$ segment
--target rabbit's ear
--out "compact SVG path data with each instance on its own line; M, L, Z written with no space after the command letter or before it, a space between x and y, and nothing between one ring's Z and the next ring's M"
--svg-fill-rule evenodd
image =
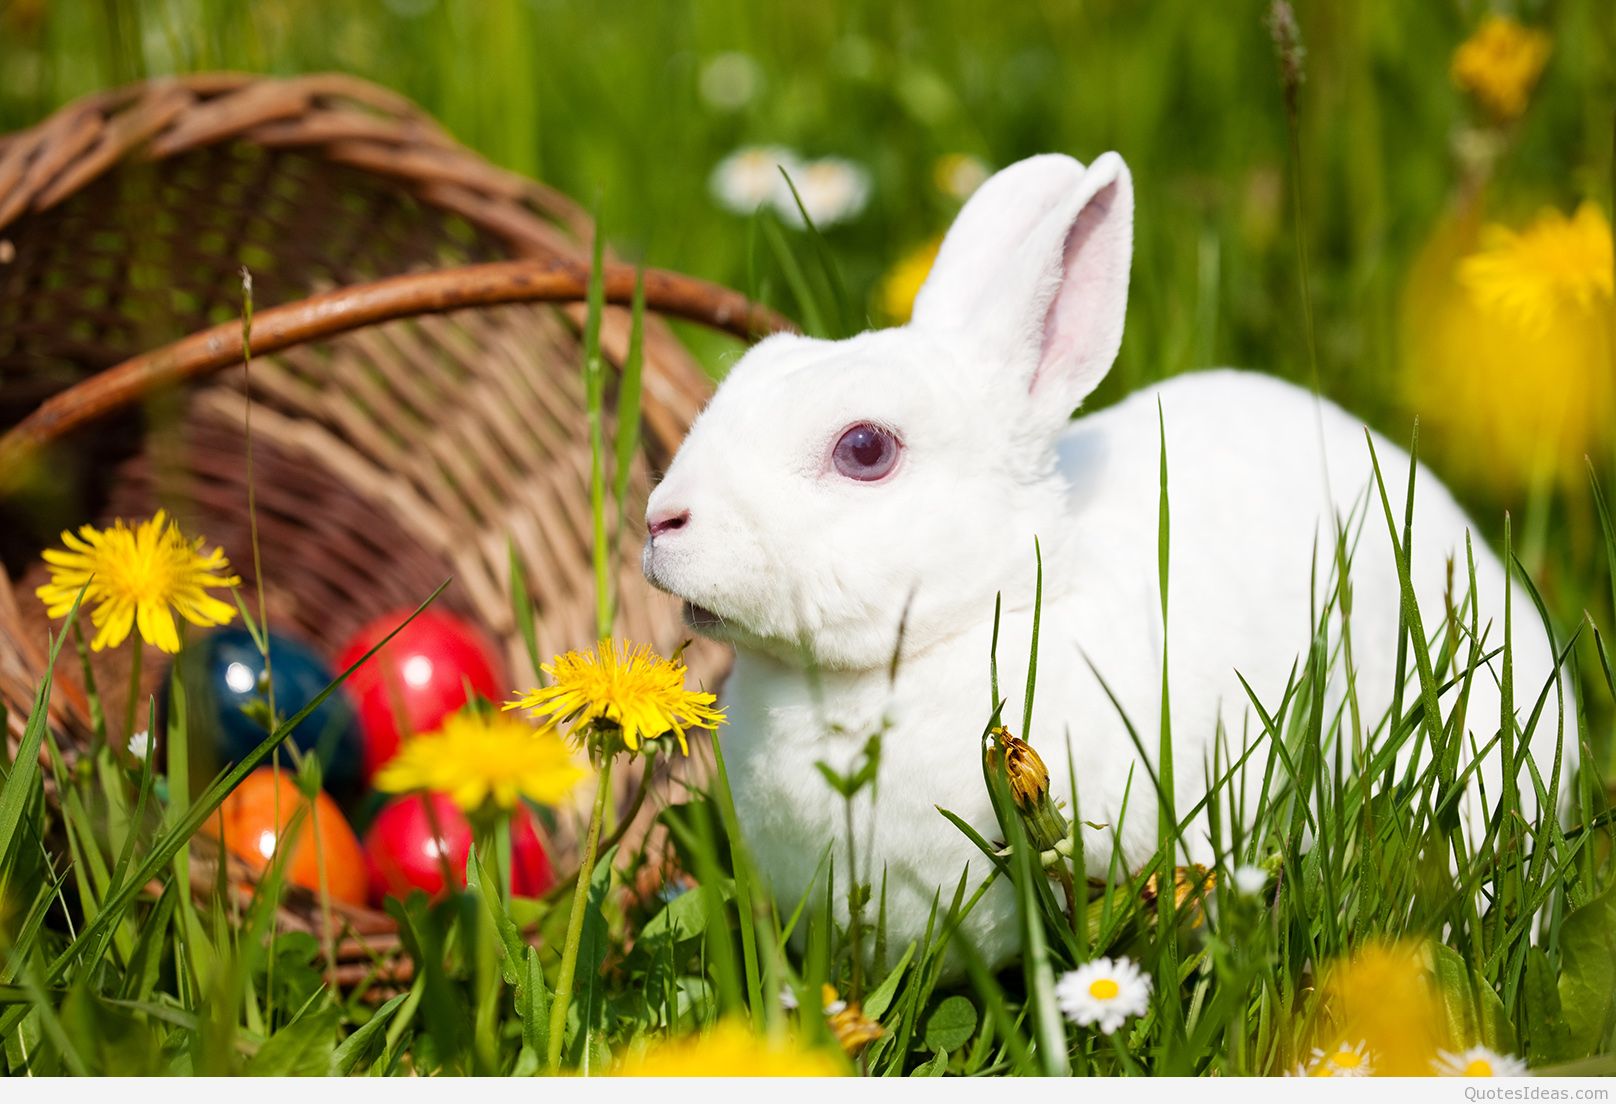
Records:
M948 334L967 345L973 362L1009 377L1034 398L1034 408L1063 424L1075 407L1103 380L1119 350L1124 323L1132 245L1133 198L1129 171L1118 154L1107 152L1086 168L1068 156L1044 155L1018 162L993 176L972 197L945 238L934 268L916 299L912 326Z

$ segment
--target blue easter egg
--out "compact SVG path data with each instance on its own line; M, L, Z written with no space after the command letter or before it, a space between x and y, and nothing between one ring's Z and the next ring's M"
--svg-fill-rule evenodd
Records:
M250 633L241 627L215 631L188 646L177 659L186 698L192 757L199 757L209 772L240 761L266 738L265 661ZM362 753L354 712L346 694L339 688L295 728L287 740L304 752L320 755L326 788L339 792L353 789L359 781ZM275 713L284 720L303 710L334 678L333 672L309 646L295 639L272 632L269 637L269 669L273 677Z

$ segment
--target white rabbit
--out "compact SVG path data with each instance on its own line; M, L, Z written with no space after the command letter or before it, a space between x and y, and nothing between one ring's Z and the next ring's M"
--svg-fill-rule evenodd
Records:
M1049 766L1054 791L1072 812L1067 751L1076 776L1078 817L1113 827L1081 829L1089 870L1104 872L1117 839L1131 868L1156 848L1157 802L1122 720L1093 671L1105 678L1154 759L1160 714L1163 621L1158 584L1159 403L1170 469L1170 705L1179 811L1201 799L1220 723L1234 752L1263 731L1236 671L1273 711L1312 634L1312 588L1324 595L1333 570L1336 518L1355 518L1351 625L1360 713L1371 730L1392 703L1399 605L1398 576L1361 422L1307 391L1261 375L1219 370L1178 377L1075 422L1069 416L1109 370L1122 338L1132 242L1133 189L1124 161L1108 152L1087 167L1063 155L1035 156L999 172L973 196L948 234L908 325L833 342L777 334L750 350L731 370L649 499L643 569L653 584L685 600L691 626L736 648L722 742L745 840L787 909L808 889L828 848L834 848L843 922L847 865L843 803L813 766L819 760L845 770L871 734L887 723L874 806L858 808L859 877L878 886L885 871L890 945L920 938L939 888L944 910L967 863L975 886L990 863L935 807L955 811L991 840L999 835L982 778L980 738L990 712L989 653L996 594L1004 595L998 663L1007 723L1018 730L1033 603L1034 536L1041 540L1045 583L1032 741ZM1464 600L1467 517L1433 475L1418 472L1412 570L1428 635L1441 629L1449 557L1457 557L1455 602ZM1550 643L1527 593L1516 583L1512 601L1515 704L1522 726L1553 672ZM998 887L977 906L965 930L991 964L1013 955L1020 941L1011 892ZM1487 651L1502 643L1505 572L1479 537L1473 554ZM1493 737L1500 717L1496 658L1473 682L1467 722L1478 749ZM1558 697L1552 689L1530 749L1546 785L1554 772ZM1374 444L1400 526L1408 456L1378 435ZM1561 793L1576 763L1575 725L1568 699ZM1495 803L1501 771L1496 750L1480 772ZM1464 812L1474 840L1486 815L1472 790ZM1261 775L1267 743L1253 757L1251 790ZM1533 810L1531 774L1521 768L1523 800ZM1210 859L1204 824L1188 837ZM888 669L904 621L896 679Z

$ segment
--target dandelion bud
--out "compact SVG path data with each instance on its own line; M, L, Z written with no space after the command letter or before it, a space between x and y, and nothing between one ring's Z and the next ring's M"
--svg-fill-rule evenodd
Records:
M989 770L1003 778L1034 845L1040 851L1048 850L1068 837L1069 825L1049 795L1049 774L1041 758L1032 747L1000 725L991 731L992 740L986 751Z
M1006 727L997 727L993 733L995 758L1002 758L1005 780L1010 788L1010 795L1015 801L1015 807L1023 811L1033 810L1049 793L1049 769L1026 740L1019 739Z

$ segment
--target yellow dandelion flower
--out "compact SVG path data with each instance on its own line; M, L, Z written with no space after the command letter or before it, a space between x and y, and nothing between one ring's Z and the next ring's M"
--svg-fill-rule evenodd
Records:
M82 589L96 633L90 645L94 652L120 645L134 629L142 640L172 655L180 650L177 617L201 627L225 625L235 618L235 607L207 593L211 589L240 585L221 548L206 552L202 538L188 539L162 510L132 528L121 518L104 531L85 524L76 533L62 532L63 549L46 549L42 555L50 573L50 581L35 590L52 618L66 616Z
M1361 1075L1370 1064L1377 1076L1419 1076L1428 1074L1433 1056L1450 1044L1447 1009L1436 981L1431 951L1424 943L1403 942L1365 945L1346 958L1324 967L1320 991L1325 1015L1319 1029L1327 1036L1317 1041L1330 1045L1314 1051L1313 1074L1326 1076Z
M822 1002L828 1028L848 1056L856 1056L861 1050L884 1034L884 1029L879 1023L865 1015L859 1003L842 1000L833 986L825 984L822 989Z
M1530 336L1541 337L1567 316L1608 312L1613 290L1613 252L1611 228L1602 211L1592 202L1584 202L1570 219L1552 208L1542 212L1527 229L1519 231L1495 224L1482 230L1482 248L1459 264L1459 279L1481 309L1515 323Z
M1520 230L1481 224L1476 212L1465 212L1440 224L1417 260L1404 291L1402 315L1404 374L1412 412L1421 416L1421 444L1445 453L1445 470L1511 495L1552 481L1585 486L1584 456L1602 451L1616 435L1616 360L1613 355L1612 233L1601 209L1586 203L1571 217L1548 211Z
M761 1038L740 1022L726 1019L701 1035L653 1043L642 1055L625 1060L615 1072L621 1076L648 1077L818 1077L839 1076L847 1073L843 1064L832 1054L803 1047L792 1040Z
M531 689L504 705L505 709L526 709L552 725L568 723L575 738L582 744L586 728L599 733L602 725L619 731L628 751L638 751L643 742L671 733L687 755L686 729L712 729L725 720L722 711L713 707L716 695L685 689L686 666L681 662L657 656L644 646L617 645L609 638L601 640L593 652L569 651L541 669L553 680L549 687Z
M1518 118L1523 112L1550 54L1551 40L1545 32L1526 27L1509 17L1490 15L1454 53L1449 71L1454 84L1475 99L1478 104L1496 120L1506 122Z
M878 293L878 302L882 314L893 324L907 322L911 316L915 299L931 270L941 247L942 239L937 237L917 247L902 257L881 281Z
M469 813L489 801L502 808L512 809L522 796L542 805L560 805L589 774L575 759L570 749L551 729L536 730L515 718L464 711L450 716L436 732L412 737L375 777L376 789L394 793L425 791L444 793Z

